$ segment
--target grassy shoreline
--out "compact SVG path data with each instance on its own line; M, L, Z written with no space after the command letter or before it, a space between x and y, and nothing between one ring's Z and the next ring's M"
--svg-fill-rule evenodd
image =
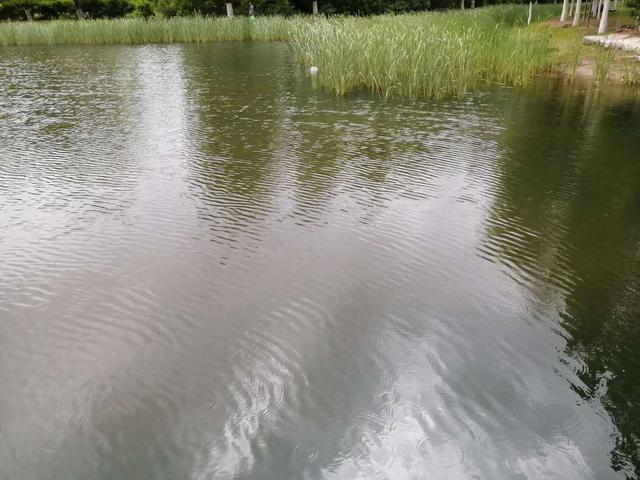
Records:
M430 98L461 97L488 84L523 86L531 82L535 76L544 71L551 71L563 62L571 64L571 53L565 48L556 48L558 33L542 22L559 15L559 5L537 5L534 11L535 25L526 26L527 7L523 5L508 5L461 11L436 12L368 17L271 17L249 18L191 17L76 21L64 20L57 21L0 23L0 46L77 44L81 45L120 44L229 42L233 41L288 42L297 60L307 67L314 65L320 68L318 83L322 88L340 95L359 90L368 90L385 97Z
M158 17L102 19L80 21L74 20L55 20L31 22L0 22L0 47L13 46L74 44L79 45L168 43L203 43L250 40L257 41L290 41L304 35L304 28L322 26L341 26L370 31L372 26L385 23L391 28L379 33L393 34L395 29L401 29L406 22L413 28L420 28L427 24L445 24L451 27L469 27L476 23L486 28L522 26L526 23L527 9L522 5L506 5L464 11L430 12L396 15L383 15L371 17L322 17L300 16L288 17L268 16L251 19L242 16L233 18L196 16L163 18ZM534 21L546 20L558 15L559 9L554 5L541 5L536 7Z
M212 43L250 40L266 42L290 40L293 26L304 21L304 17L264 17L251 21L245 17L229 18L192 16L192 17L153 18L148 19L136 18L103 19L95 20L60 20L33 22L10 22L0 23L0 47L13 46L63 45L90 45L170 43Z
M597 34L597 22L591 21L592 25L585 25L573 28L561 25L558 21L547 22L550 29L552 45L554 49L554 69L568 80L589 81L599 84L607 81L638 89L640 89L640 65L638 53L612 48L607 48L601 45L585 44L584 36ZM619 24L632 24L633 20L622 12L616 12L609 17L609 23L608 32L615 33Z

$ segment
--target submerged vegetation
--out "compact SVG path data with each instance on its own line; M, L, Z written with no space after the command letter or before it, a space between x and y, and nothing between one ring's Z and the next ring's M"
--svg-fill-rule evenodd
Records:
M318 82L323 88L342 94L356 90L367 89L387 97L392 96L439 98L450 96L462 96L488 83L526 85L539 70L549 67L551 61L550 36L547 26L524 27L527 17L527 7L511 5L471 10L367 17L268 17L250 18L190 17L72 21L13 22L0 24L0 45L105 44L133 44L148 43L253 41L288 41L297 59L307 66L316 65L320 71ZM537 20L549 18L557 14L557 6L541 4L536 10Z

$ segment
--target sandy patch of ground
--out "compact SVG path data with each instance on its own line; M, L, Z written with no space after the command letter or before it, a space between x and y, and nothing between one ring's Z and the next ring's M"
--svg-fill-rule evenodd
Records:
M629 51L640 53L640 36L635 32L623 32L621 33L616 33L605 35L592 35L584 37L584 42L588 44L603 44L607 46Z

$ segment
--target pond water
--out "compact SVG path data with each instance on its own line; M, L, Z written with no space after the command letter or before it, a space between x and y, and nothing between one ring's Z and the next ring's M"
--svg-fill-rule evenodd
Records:
M340 98L318 91L291 61L286 46L275 44L21 48L0 50L0 479L134 479L561 479L568 480L637 478L640 467L640 104L630 99L544 83L523 91L501 89L450 102L384 102L366 94Z

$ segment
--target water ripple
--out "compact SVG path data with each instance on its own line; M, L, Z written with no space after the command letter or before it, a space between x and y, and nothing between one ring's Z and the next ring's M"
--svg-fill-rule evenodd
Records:
M637 348L638 278L637 165L628 158L639 138L636 106L596 105L582 93L563 104L554 90L490 91L459 101L436 103L383 102L366 94L337 98L312 90L281 45L226 45L5 49L0 54L0 378L0 477L16 479L129 478L137 479L288 478L500 479L519 478L614 479L637 472Z

